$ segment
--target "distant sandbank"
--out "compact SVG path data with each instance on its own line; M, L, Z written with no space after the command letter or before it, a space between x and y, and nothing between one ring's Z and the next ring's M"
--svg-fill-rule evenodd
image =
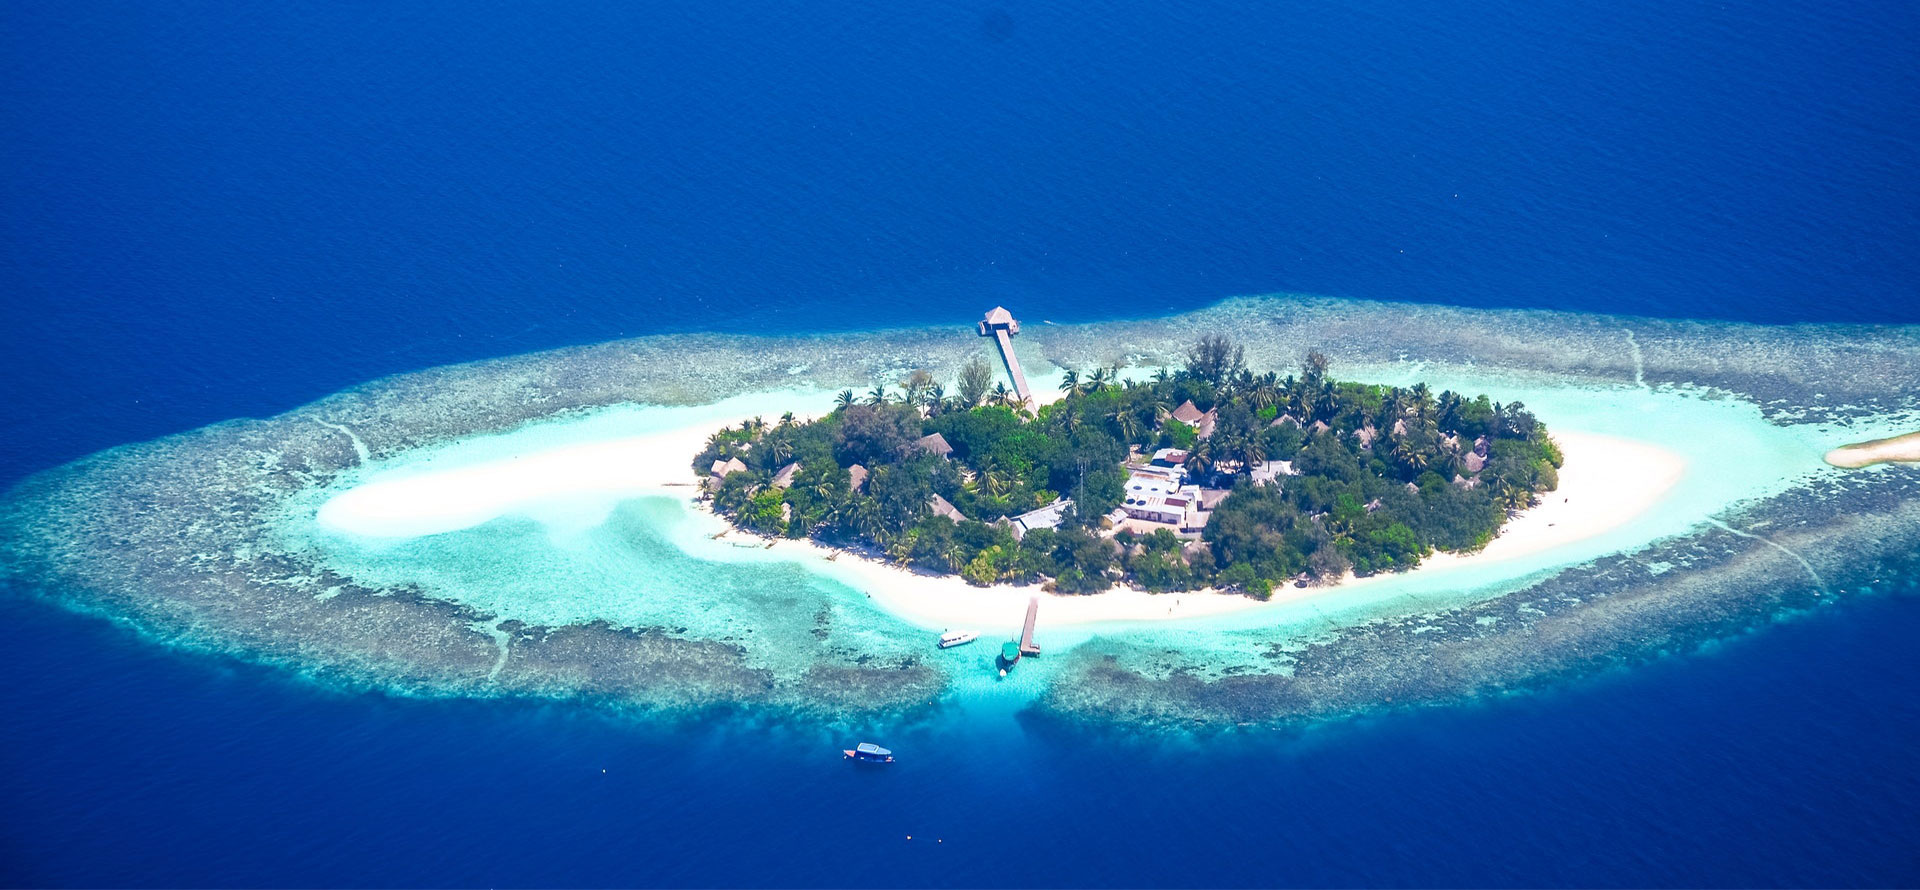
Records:
M1853 444L1834 449L1826 453L1825 461L1833 466L1850 469L1861 468L1881 463L1920 463L1920 431L1903 435Z

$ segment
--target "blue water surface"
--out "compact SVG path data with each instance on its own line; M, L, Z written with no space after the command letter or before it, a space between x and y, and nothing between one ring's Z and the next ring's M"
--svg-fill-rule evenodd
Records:
M143 2L0 3L0 486L97 449L239 416L270 414L384 373L611 337L691 330L782 332L967 321L994 302L1054 321L1165 314L1241 293L1276 292L1765 322L1920 322L1918 11L1907 1L1614 2L926 3ZM6 599L0 732L0 883L77 885L950 884L1912 884L1916 882L1913 600L1854 605L1719 651L1521 702L1379 718L1311 734L1206 747L1089 736L1027 721L938 721L903 737L911 757L891 773L847 773L814 736L704 727L650 731L567 708L330 695L270 671L159 651L103 625Z

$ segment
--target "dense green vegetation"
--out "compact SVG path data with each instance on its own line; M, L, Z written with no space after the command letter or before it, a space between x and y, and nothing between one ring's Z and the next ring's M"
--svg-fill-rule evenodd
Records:
M894 391L842 392L834 412L810 422L755 420L714 434L694 466L705 477L717 462L739 461L709 486L716 509L750 531L874 549L888 559L937 573L959 573L973 584L1045 582L1064 592L1096 592L1122 580L1148 590L1183 590L1215 585L1266 596L1276 584L1409 569L1432 550L1471 550L1487 543L1508 515L1555 486L1561 459L1541 424L1519 403L1502 404L1416 386L1405 389L1334 380L1321 353L1309 352L1297 375L1255 374L1244 367L1241 350L1222 336L1208 336L1190 351L1186 369L1123 382L1112 368L1065 375L1063 399L1029 414L978 358L962 370L953 395L920 370ZM1123 502L1130 446L1144 454L1161 447L1189 448L1189 478L1232 491L1213 511L1198 541L1161 528L1148 534L1111 530L1108 514ZM1074 501L1058 529L1035 529L1018 540L1003 519L1045 506L1063 496ZM1289 461L1295 474L1256 484L1250 474L1270 461ZM1213 415L1197 428L1171 417L1187 401ZM917 444L936 432L952 449L943 456ZM958 522L935 511L935 494L967 517ZM866 471L857 487L851 467Z

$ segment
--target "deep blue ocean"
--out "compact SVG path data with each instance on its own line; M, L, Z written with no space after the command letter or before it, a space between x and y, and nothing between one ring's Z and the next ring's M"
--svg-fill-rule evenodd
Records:
M239 416L265 416L385 373L622 336L688 330L768 332L967 322L996 302L1057 322L1178 312L1236 294L1275 292L1764 322L1920 323L1920 8L1904 0L1665 2L886 3L176 3L0 3L0 486L95 450ZM1841 607L1714 650L1533 698L1362 720L1300 734L1195 744L1095 736L1037 723L952 728L890 772L850 772L798 734L727 727L646 728L560 705L412 701L325 692L271 670L153 648L112 627L0 596L0 885L1910 885L1920 882L1919 600L1896 595Z

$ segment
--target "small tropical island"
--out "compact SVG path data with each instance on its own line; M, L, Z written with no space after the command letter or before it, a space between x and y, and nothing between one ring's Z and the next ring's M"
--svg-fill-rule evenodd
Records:
M1188 350L1185 367L1136 381L1111 368L1066 372L1055 400L1034 398L1008 339L1019 325L998 307L978 327L997 342L1007 381L979 356L962 366L951 392L926 369L863 394L843 390L830 414L806 421L789 412L771 424L758 417L712 434L693 465L715 510L740 528L763 535L810 539L935 574L958 574L972 585L1041 584L1058 593L1099 593L1118 583L1153 592L1223 589L1266 599L1278 585L1335 584L1345 577L1411 570L1434 551L1471 552L1488 544L1506 521L1556 487L1563 457L1540 421L1522 405L1413 385L1405 388L1336 380L1321 352L1309 350L1295 373L1256 372L1245 365L1244 348L1222 334L1206 334Z

